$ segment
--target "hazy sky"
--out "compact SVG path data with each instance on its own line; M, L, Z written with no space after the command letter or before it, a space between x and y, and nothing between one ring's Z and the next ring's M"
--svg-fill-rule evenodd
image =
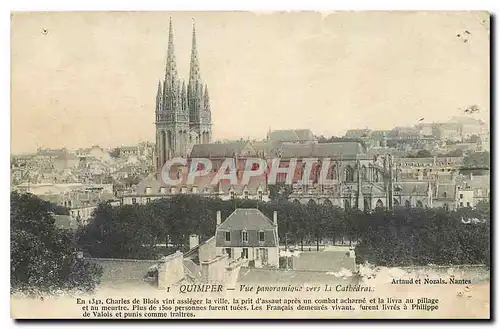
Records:
M12 18L12 83L11 88L12 152L29 152L38 146L75 148L98 144L104 147L133 144L143 140L155 141L154 112L158 80L164 76L168 37L168 18L172 16L178 70L182 78L188 78L191 43L192 18L195 18L202 79L208 84L212 107L213 135L214 139L263 138L269 129L310 128L315 134L338 135L352 128L390 129L394 126L413 125L423 116L426 122L446 120L473 103L482 109L476 117L488 122L490 86L488 14L481 12L336 12L327 16L311 12L260 14L244 12L116 12L112 13L15 13ZM467 44L456 34L465 35L465 30L470 32Z

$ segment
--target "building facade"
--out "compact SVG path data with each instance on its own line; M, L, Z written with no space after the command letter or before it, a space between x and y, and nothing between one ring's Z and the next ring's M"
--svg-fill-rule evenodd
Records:
M277 212L275 211L273 217L273 222L257 209L247 209L241 208L236 210L222 223L220 212L217 212L217 225L215 237L216 247L218 254L227 254L231 260L244 259L254 264L256 268L279 268L279 240L278 235Z

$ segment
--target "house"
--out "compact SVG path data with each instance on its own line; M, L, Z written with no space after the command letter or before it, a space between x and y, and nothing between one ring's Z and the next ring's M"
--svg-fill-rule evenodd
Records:
M257 209L240 208L235 210L223 223L221 220L220 210L217 214L216 243L217 254L223 253L227 254L230 259L237 259L241 258L249 261L250 266L254 265L257 268L267 267L274 268L279 268L279 240L278 235L277 212L274 212L272 221Z

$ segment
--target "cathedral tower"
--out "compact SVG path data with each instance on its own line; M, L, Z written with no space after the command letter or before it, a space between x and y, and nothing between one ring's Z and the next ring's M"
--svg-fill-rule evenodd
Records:
M189 111L190 127L193 139L193 144L201 144L210 143L212 135L211 128L211 113L209 95L207 85L204 86L201 78L200 69L196 40L196 28L193 20L192 39L192 45L190 63L189 80L187 92Z
M200 143L209 143L211 139L211 123L210 104L207 86L203 87L200 72L198 56L196 45L196 32L193 22L193 34L189 80L187 86L179 77L177 70L174 42L174 34L171 18L169 24L169 34L166 65L164 81L159 81L156 99L155 122L156 126L157 172L159 172L166 161L174 157L187 157L193 145Z

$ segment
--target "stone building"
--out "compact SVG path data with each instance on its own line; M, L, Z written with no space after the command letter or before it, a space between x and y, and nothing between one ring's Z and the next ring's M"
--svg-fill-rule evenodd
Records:
M203 83L200 72L200 66L196 41L196 31L193 23L191 58L189 76L187 84L180 79L177 69L174 42L174 36L172 24L170 19L169 30L169 37L165 77L163 81L159 81L156 100L156 159L157 172L160 172L163 165L168 159L175 157L186 157L194 144L210 143L212 138L211 117L210 100L207 85Z
M217 213L217 226L215 236L216 249L218 254L227 254L229 259L236 260L241 258L253 263L256 268L268 267L275 268L279 268L279 240L278 235L277 212L275 211L273 217L273 222L257 209L244 209L240 208L235 210L226 220L222 222L220 210Z

